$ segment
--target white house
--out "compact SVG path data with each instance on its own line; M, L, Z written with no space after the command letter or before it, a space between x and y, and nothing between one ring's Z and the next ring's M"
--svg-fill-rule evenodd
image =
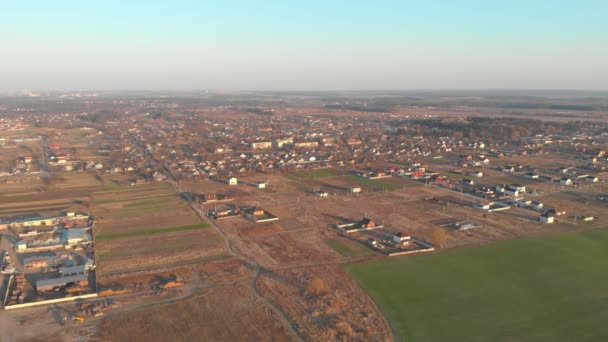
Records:
M238 181L236 177L232 177L230 178L229 178L227 182L229 186L230 185L237 185L238 183Z
M508 196L519 197L520 192L519 191L515 189L510 187L505 187L503 193Z
M395 232L392 237L394 242L398 244L403 244L403 243L411 240L411 237L408 235L402 232Z
M533 172L528 172L524 174L524 177L530 179L538 179L539 177L539 175Z
M548 210L548 211L541 215L540 215L539 220L542 224L543 223L549 224L554 223L555 213L555 211L553 210Z
M531 203L531 207L535 210L541 210L544 206L542 202L535 200L534 199Z
M594 176L588 176L584 179L588 182L592 182L595 183L599 181L598 177Z
M266 188L266 183L261 181L259 181L256 183L256 187L259 189L263 189Z
M572 186L573 184L572 180L571 179L567 177L564 177L560 179L560 185L567 186Z
M19 240L17 244L18 251L19 250L23 250L27 249L27 241L23 240Z
M472 171L474 172L470 172L469 175L470 176L479 178L483 177L483 172L479 171Z

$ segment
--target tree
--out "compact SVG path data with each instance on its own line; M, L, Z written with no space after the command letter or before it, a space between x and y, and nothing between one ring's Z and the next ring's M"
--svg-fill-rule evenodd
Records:
M317 296L325 294L329 292L329 288L321 278L317 277L313 278L308 286L307 291Z
M439 247L443 247L444 246L446 242L448 237L447 232L443 229L439 227L435 227L432 232L432 236L431 237L432 241L435 245Z

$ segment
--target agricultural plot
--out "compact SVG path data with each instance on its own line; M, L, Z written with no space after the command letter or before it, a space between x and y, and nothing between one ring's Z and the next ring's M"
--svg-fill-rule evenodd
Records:
M331 169L314 169L312 170L304 171L293 173L284 173L283 176L289 179L298 181L298 180L322 178L333 177L337 175L335 171Z
M325 241L327 245L344 257L352 257L367 256L375 254L370 248L364 246L358 242L350 240L344 238L334 237Z
M608 318L608 299L604 289L608 286L608 276L605 271L608 258L608 229L599 229L503 242L476 248L454 250L432 255L400 258L350 265L346 268L380 305L400 339L419 341L468 341L525 340L544 341L607 340L608 334L603 322Z
M94 195L94 211L99 223L95 226L96 246L100 277L102 281L110 277L138 271L145 271L192 264L222 256L224 252L222 239L199 218L189 205L167 186L150 185L132 188L128 191L99 192Z
M372 191L380 191L378 190L386 191L390 191L399 189L400 187L387 181L382 180L370 179L365 177L353 175L346 176L351 180Z

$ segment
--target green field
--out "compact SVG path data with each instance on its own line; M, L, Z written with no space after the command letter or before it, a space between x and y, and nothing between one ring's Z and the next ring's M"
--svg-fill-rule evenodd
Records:
M337 252L343 256L348 257L365 256L375 254L372 250L357 243L358 242L348 241L338 238L334 238L326 240L326 244Z
M435 254L387 259L383 261L348 265L347 269L370 294L383 310L400 340L415 341L608 341L608 299L608 229L601 229L505 242L474 248L453 250Z
M205 223L200 224L192 225L174 227L157 229L141 230L118 233L106 234L101 234L96 237L96 241L101 241L111 239L144 236L159 234L177 232L199 229L207 228L209 226Z
M114 191L123 189L124 187L117 182L113 180L109 180L105 185L105 189L108 190Z
M381 181L382 180L370 179L365 177L354 175L348 175L347 177L352 180L362 185L362 186L366 186L371 188L380 189L388 191L396 190L399 189L399 186L389 183Z

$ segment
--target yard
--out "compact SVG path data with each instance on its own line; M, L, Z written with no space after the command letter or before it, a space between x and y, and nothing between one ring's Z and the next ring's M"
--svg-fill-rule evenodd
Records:
M347 257L353 257L373 255L374 251L369 248L362 245L358 242L353 241L343 238L335 237L325 241L327 245L333 249L341 255Z
M383 181L379 180L371 179L365 177L353 175L346 176L351 180L356 182L363 186L367 187L371 190L377 190L390 191L394 190L399 189L399 186Z
M348 265L347 269L371 295L387 316L399 339L415 341L557 341L608 340L608 330L604 328L608 315L608 274L605 270L608 265L608 228L515 240L474 248L458 249L430 255L397 258L373 262Z

